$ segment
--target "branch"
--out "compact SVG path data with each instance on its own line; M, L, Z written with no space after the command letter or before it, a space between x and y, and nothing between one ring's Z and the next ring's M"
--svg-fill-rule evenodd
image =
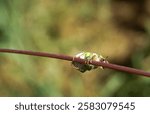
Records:
M37 56L46 57L60 59L69 61L73 61L85 64L85 62L86 60L78 58L77 58L70 56L59 54L54 54L43 52L38 52L23 50L7 49L0 49L0 52L9 53L23 54L28 55ZM148 77L150 77L150 72L146 72L142 70L132 68L123 66L117 65L110 63L106 63L94 61L90 61L90 64L98 66L104 66L102 67L107 68L121 71L130 73L138 75L142 75Z

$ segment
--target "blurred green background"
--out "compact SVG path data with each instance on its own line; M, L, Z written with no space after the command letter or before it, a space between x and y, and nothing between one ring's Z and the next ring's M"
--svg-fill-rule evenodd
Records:
M0 0L0 48L5 48L29 50L46 52L64 54L72 56L82 51L86 51L95 52L105 57L108 56L108 61L117 64L142 69L146 71L150 71L150 4L150 0ZM99 69L84 73L77 71L71 66L70 62L54 59L21 55L0 53L0 96L150 96L150 78L135 75L108 69L103 70Z

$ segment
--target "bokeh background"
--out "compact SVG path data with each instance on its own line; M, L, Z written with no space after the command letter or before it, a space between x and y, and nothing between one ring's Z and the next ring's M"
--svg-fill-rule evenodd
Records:
M82 51L86 51L95 52L105 57L108 56L108 61L117 64L142 69L146 71L150 71L150 4L150 0L0 0L0 48L5 48L29 50L46 52L64 54L72 56ZM81 73L72 67L70 62L61 60L13 54L8 54L0 53L0 96L150 96L150 78L135 75L108 69L103 70L99 69L84 73Z

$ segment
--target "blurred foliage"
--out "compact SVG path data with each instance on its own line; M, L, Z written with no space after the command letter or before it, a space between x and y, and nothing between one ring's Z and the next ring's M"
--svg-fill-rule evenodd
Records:
M74 55L82 51L89 51L101 54L105 57L108 56L108 60L109 62L131 67L142 69L146 71L150 71L150 17L149 19L150 11L150 0L0 0L0 48L5 48L29 50L40 51L54 53L60 53L70 55ZM53 59L13 54L8 54L0 53L0 96L150 96L150 78L143 77L130 74L109 69L102 70L98 69L88 72L82 74L71 66L70 62Z

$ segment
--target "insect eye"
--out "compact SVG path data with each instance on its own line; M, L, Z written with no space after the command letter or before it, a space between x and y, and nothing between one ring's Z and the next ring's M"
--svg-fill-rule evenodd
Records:
M102 62L106 60L104 59L103 57L101 60Z

